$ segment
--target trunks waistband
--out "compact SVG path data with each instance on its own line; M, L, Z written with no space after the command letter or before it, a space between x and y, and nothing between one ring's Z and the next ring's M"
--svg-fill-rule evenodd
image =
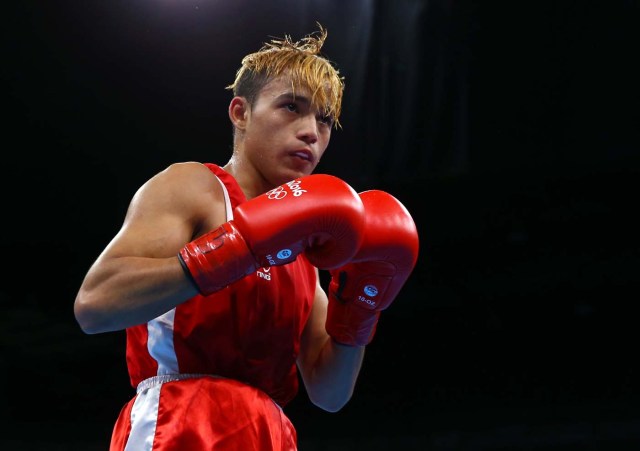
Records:
M204 377L219 377L211 374L197 373L181 373L179 374L167 374L155 376L148 378L144 380L139 383L136 389L136 393L138 394L147 389L164 383L181 380L188 379Z

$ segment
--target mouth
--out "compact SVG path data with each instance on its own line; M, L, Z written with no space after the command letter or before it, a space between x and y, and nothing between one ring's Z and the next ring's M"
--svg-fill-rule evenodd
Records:
M308 162L313 163L314 159L313 153L310 151L306 149L300 149L289 153L291 154L290 155L290 156L301 159Z

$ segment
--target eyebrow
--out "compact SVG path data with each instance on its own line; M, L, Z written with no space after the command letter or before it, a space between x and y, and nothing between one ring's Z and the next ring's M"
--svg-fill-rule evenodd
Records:
M276 100L279 101L285 100L298 101L306 104L307 105L311 105L311 100L306 96L300 95L296 95L292 92L290 91L285 93L284 93L276 97Z
M307 106L311 106L311 101L308 96L300 95L295 95L292 91L288 91L276 97L276 102L284 101L285 100L290 101L294 101L303 103ZM331 115L326 116L331 119L332 123L335 123L335 116Z

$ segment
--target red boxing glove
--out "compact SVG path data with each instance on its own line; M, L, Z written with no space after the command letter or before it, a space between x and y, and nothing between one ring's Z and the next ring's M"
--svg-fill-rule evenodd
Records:
M359 196L348 184L336 177L322 174L315 174L293 180L238 206L234 211L234 219L190 242L179 253L179 258L185 270L201 293L205 295L215 292L255 271L259 268L286 264L296 259L304 251L310 263L322 269L329 269L341 266L353 257L362 241L364 222L364 207Z
M419 250L419 241L416 226L407 209L392 195L380 190L371 190L359 194L365 207L365 223L364 238L359 250L350 263L331 271L332 278L329 287L329 300L326 324L326 330L337 343L354 346L363 346L370 343L375 333L380 313L391 304L415 267Z

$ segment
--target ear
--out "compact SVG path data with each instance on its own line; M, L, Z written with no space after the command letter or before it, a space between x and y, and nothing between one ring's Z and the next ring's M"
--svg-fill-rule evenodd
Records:
M250 106L245 97L235 96L230 102L228 111L229 117L234 127L241 130L245 128L247 120L250 110Z

